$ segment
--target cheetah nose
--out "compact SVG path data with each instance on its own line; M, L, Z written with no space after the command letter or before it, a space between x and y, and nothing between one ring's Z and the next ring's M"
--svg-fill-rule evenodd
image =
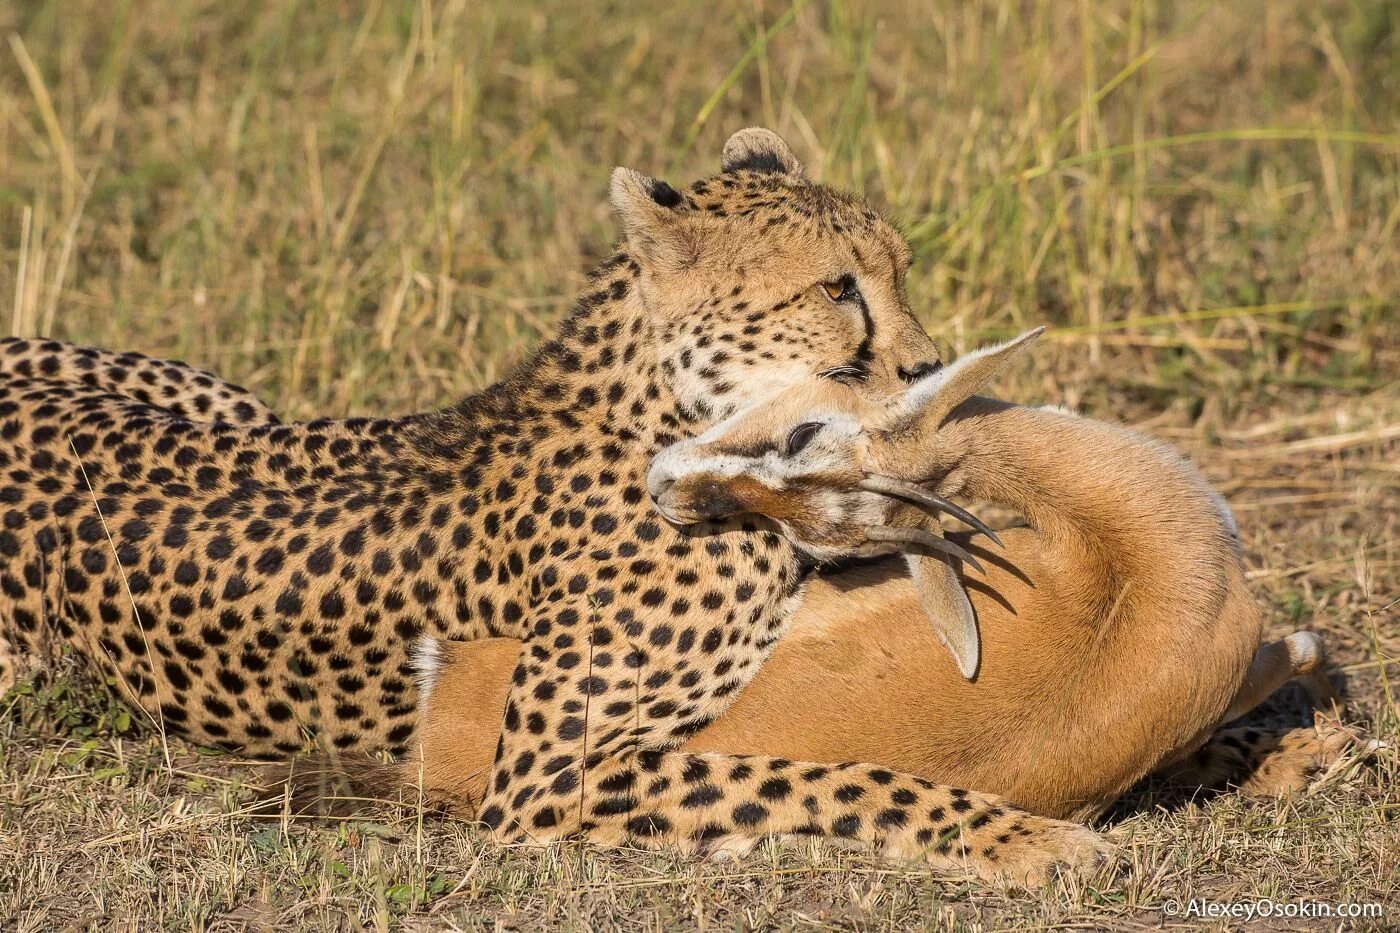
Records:
M940 360L921 362L907 369L901 365L898 369L898 375L905 383L913 383L939 371L944 366Z

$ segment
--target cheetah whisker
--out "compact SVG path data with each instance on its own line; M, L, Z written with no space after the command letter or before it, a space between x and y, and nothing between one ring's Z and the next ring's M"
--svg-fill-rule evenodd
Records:
M888 543L907 546L914 545L943 553L963 561L974 568L980 573L985 573L985 569L973 555L961 547L923 529L874 525L866 528L865 533L869 541L879 543Z
M880 474L867 474L859 484L859 488L892 497L903 499L952 516L967 524L1004 549L1004 545L998 535L982 521L970 512L941 496L913 483Z

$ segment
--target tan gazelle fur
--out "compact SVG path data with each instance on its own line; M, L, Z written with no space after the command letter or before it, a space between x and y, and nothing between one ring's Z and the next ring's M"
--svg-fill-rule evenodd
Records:
M827 558L867 548L871 529L921 524L874 487L899 490L909 500L958 494L1016 509L1031 525L1001 532L1002 547L954 534L985 570L961 576L974 614L980 661L965 671L945 647L949 623L898 562L885 562L810 581L788 634L728 711L685 744L685 750L760 754L815 761L867 760L944 783L995 793L1042 814L1086 818L1100 811L1137 779L1190 754L1225 720L1246 711L1292 676L1321 668L1321 641L1307 632L1257 650L1262 627L1243 575L1233 523L1222 501L1188 463L1164 446L1131 431L1057 411L968 397L1009 362L1028 340L967 356L883 405L826 381L797 388L657 457L647 483L662 513L683 524L745 511L770 516L803 549ZM425 786L433 796L478 802L490 769L493 736L517 653L512 644L425 642L420 756L400 767L393 780ZM942 564L936 524L922 524L930 540L903 542Z

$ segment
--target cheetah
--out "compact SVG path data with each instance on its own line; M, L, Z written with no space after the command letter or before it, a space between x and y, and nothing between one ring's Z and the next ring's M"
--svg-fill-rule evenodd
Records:
M0 338L0 379L33 378L54 382L71 383L109 394L123 396L166 410L171 415L193 421L222 422L240 425L277 424L280 420L266 403L241 386L231 384L215 375L180 362L153 358L137 352L117 352L78 346L54 339Z
M69 383L155 405L171 415L192 420L250 425L279 423L279 419L267 404L244 388L181 362L154 358L135 352L117 352L78 346L56 339L0 338L0 381L38 376L56 383ZM17 674L13 664L18 653L5 631L6 613L0 608L0 697L14 684ZM45 617L54 619L66 638L72 636L56 606L45 605ZM0 402L0 418L12 412L12 403ZM48 649L46 628L37 633L43 649ZM19 431L19 421L5 422L8 431ZM17 588L4 589L4 596L19 598ZM2 432L4 441L11 439L9 433ZM10 527L17 519L7 519Z
M904 288L910 249L896 230L862 199L809 180L790 148L770 130L745 129L725 143L720 172L681 189L627 168L613 172L609 196L622 228L620 248L600 266L556 334L502 382L439 411L397 418L248 425L189 420L154 404L34 373L0 382L6 445L0 448L0 584L14 644L28 651L56 606L61 638L92 659L170 730L251 754L292 753L310 740L339 751L408 747L418 704L408 646L421 634L462 640L505 635L521 641L481 821L501 841L549 841L580 835L596 842L716 848L777 833L831 834L982 876L1036 882L1060 865L1096 865L1106 844L1088 829L1020 812L997 797L939 786L882 768L674 751L733 701L783 633L808 569L776 527L745 519L712 525L701 535L672 527L651 510L643 477L655 452L814 374L884 395L935 368L938 353L909 310Z

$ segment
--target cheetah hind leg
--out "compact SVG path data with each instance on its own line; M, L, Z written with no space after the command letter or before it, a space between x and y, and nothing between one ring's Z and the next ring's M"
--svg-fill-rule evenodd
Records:
M0 699L4 698L16 684L18 672L19 658L17 647L12 640L0 632Z
M175 416L198 422L222 422L245 425L279 424L279 419L269 406L249 390L182 362L151 357L135 352L118 352L81 346L46 338L28 338L0 337L0 381L15 378L37 378L96 389L162 409Z
M1288 729L1240 727L1218 730L1200 750L1164 774L1171 782L1184 786L1216 788L1229 785L1248 796L1268 797L1283 796L1320 787L1386 748L1385 744L1370 738L1363 731L1318 712L1313 726Z

